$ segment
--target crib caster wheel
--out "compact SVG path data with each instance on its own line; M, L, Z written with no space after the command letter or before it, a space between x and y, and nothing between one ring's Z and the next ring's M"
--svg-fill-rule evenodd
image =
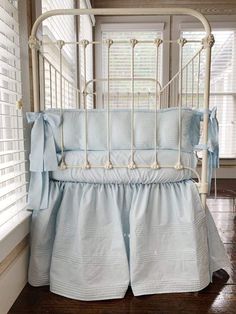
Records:
M152 169L159 169L160 167L160 165L156 162L154 162L151 166Z
M104 167L105 167L105 169L109 170L113 168L113 166L110 160L108 161L107 162Z
M175 166L175 169L178 170L182 170L183 169L183 165L181 163L177 163Z
M132 170L137 168L135 162L133 161L129 164L128 165L128 169Z
M66 163L65 163L64 159L61 159L61 161L59 165L59 166L61 170L65 170L67 167Z
M91 168L91 166L89 162L87 161L86 161L83 166L83 169L87 169L86 170Z

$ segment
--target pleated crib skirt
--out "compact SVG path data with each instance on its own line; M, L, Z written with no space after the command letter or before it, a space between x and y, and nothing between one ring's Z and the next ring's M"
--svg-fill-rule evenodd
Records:
M209 210L203 211L198 191L194 183L190 180L174 183L154 184L98 184L51 181L49 195L49 208L33 212L32 220L31 241L31 251L29 269L29 283L34 286L49 285L52 292L71 298L82 300L98 300L124 297L129 284L135 296L159 293L199 291L208 285L211 280L212 273L217 270L228 266L228 259Z

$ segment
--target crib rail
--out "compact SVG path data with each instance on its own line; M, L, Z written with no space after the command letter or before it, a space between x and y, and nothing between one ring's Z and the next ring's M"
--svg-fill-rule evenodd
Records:
M55 10L44 13L37 19L33 26L29 42L32 52L33 85L34 91L34 110L39 112L39 98L38 51L42 43L38 39L36 35L39 26L43 21L49 17L59 15L82 15L86 14L101 15L161 15L166 14L170 15L183 14L189 15L197 18L203 25L205 32L205 36L200 43L200 48L192 58L184 66L183 61L183 49L190 42L197 41L180 38L176 40L167 41L157 38L149 42L143 42L134 38L125 41L130 47L130 54L131 66L130 77L126 78L130 83L130 103L131 117L130 126L131 134L130 161L128 165L122 165L132 170L141 166L135 163L134 130L134 117L135 105L137 101L137 94L135 90L135 83L137 79L134 74L135 58L135 49L140 43L154 45L156 53L156 67L155 76L152 80L154 85L153 97L151 101L150 107L154 109L155 119L155 130L157 130L157 110L172 103L178 105L179 115L179 134L182 134L182 107L202 107L204 112L203 127L203 145L201 178L196 174L199 178L199 190L201 194L204 207L206 203L206 195L208 191L207 172L207 162L208 158L207 151L208 132L209 102L211 48L214 42L209 23L202 14L194 10L183 8L152 8L150 9L79 9ZM59 69L57 70L50 65L48 74L50 79L52 72L52 68L59 76L59 80L56 79L59 85L58 97L59 101L59 107L62 114L66 103L69 108L72 103L70 95L65 96L66 93L62 86L67 82L75 96L74 106L78 107L78 98L83 106L84 112L85 153L83 168L88 169L97 165L91 165L88 159L88 97L97 96L94 92L89 89L89 84L93 84L95 80L87 80L86 65L86 50L89 45L93 45L102 44L106 46L107 52L107 78L95 78L106 84L107 88L107 93L102 96L106 102L107 118L107 163L103 166L107 169L111 169L118 165L112 165L110 156L111 152L110 141L110 125L111 97L113 97L111 90L111 82L115 80L111 75L109 62L112 46L120 43L109 39L104 42L89 42L86 38L81 41L75 42L65 42L60 40L55 42L44 42L45 45L53 44L58 45L59 51ZM67 81L63 73L62 60L62 55L63 47L68 44L69 45L73 44L80 45L83 51L84 69L84 86L79 90L71 86ZM167 84L162 87L158 75L158 64L160 48L164 42L171 44L177 44L179 47L180 65L179 70ZM181 164L181 136L179 136L178 151L178 159L175 165L165 165L174 168L178 171L188 169ZM63 132L63 124L61 130L61 148L62 158L60 166L64 169L71 166L65 164L64 155ZM154 169L159 169L157 150L157 132L155 132L155 161L150 167ZM56 85L53 91L51 79L46 86L51 92L48 102L52 104L53 92L55 95ZM203 51L204 53L205 64L203 70L201 64L201 56ZM191 87L188 84L188 74L193 76ZM48 61L42 56L44 66ZM202 91L204 97L200 97ZM194 172L196 169L189 169ZM138 78L141 80L145 78Z

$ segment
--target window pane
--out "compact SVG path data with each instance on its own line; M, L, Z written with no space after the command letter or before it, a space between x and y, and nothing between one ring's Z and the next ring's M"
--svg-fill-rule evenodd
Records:
M236 145L235 147L236 139L236 30L215 30L213 32L215 39L215 43L212 49L211 81L210 108L217 106L220 131L219 137L220 151L220 158L236 158ZM184 63L189 60L196 50L198 44L188 44L183 48ZM182 36L187 39L201 39L204 37L204 33L199 31L183 31ZM205 57L203 53L201 57L200 82L200 87L199 91L203 94L204 80L204 65ZM189 82L188 86L191 86L192 77L190 71L187 79ZM191 89L186 90L188 97L190 97ZM200 104L203 99L203 95L200 96ZM183 79L185 82L186 76Z
M84 54L84 50L82 45L80 45L79 53L80 53L79 57L80 63L80 82L81 90L84 90L85 86L85 70L86 72L86 82L91 81L93 78L93 45L89 44L86 49L86 64L85 66ZM86 40L90 42L93 40L93 34L92 23L89 15L80 15L79 41ZM87 92L89 93L86 98L86 105L89 110L90 107L90 109L94 107L93 100L93 82L91 82L87 87ZM87 8L87 6L86 1L82 0L80 2L80 8ZM81 102L84 106L84 99L81 99Z
M60 55L58 45L43 44L42 54L43 58L40 58L40 66L45 76L41 78L41 98L45 104L43 107L47 108L54 107L60 107ZM62 49L62 106L65 108L71 108L76 107L76 100L77 96L76 91L76 67L77 69L76 60L76 45L72 44L65 44ZM72 42L76 41L75 17L63 15L65 16L56 16L46 19L43 23L43 42L54 42L62 39L65 42ZM74 8L74 1L70 0L66 1L62 0L48 1L50 0L42 0L42 11L43 13L49 10L58 9Z
M155 106L155 82L147 79L155 79L156 75L156 49L154 43L140 43L135 46L134 53L134 77L141 79L135 81L134 88L135 93L134 98L136 107L145 108L151 108ZM114 43L110 49L110 79L131 78L131 46L129 42L131 39L135 39L145 41L153 41L157 38L162 38L162 32L158 30L156 31L150 31L106 31L102 32L102 40L111 39L115 41L127 41L127 43ZM126 107L130 107L131 101L131 80L120 80L110 81L110 106L119 108ZM107 58L108 54L106 45L103 45L102 56L102 60L103 78L107 78L108 68ZM159 57L158 74L159 80L161 83L162 71L162 47L159 50ZM107 83L103 83L103 94L102 98L103 106L107 104Z
M19 35L18 14L17 1L3 0L0 5L1 18L0 21L0 107L0 226L9 220L25 207L26 203L26 194L25 161L24 143L23 124L22 111L16 108L16 101L20 100L21 96L21 73L20 58Z

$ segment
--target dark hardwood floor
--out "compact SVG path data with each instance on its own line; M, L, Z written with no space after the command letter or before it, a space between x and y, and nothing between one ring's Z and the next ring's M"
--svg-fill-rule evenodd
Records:
M218 313L231 314L236 313L236 207L235 203L236 195L236 180L219 180L218 185L218 197L216 200L212 198L208 199L208 204L218 228L220 234L231 261L231 268L228 275L225 271L221 270L216 273L211 284L206 288L200 292L192 293L164 294L136 297L134 297L129 289L124 299L107 301L85 302L68 299L54 294L50 292L48 287L34 288L28 285L24 289L9 312L11 314L26 313L59 313L104 314L155 314L153 313L170 314L184 313L187 314Z

